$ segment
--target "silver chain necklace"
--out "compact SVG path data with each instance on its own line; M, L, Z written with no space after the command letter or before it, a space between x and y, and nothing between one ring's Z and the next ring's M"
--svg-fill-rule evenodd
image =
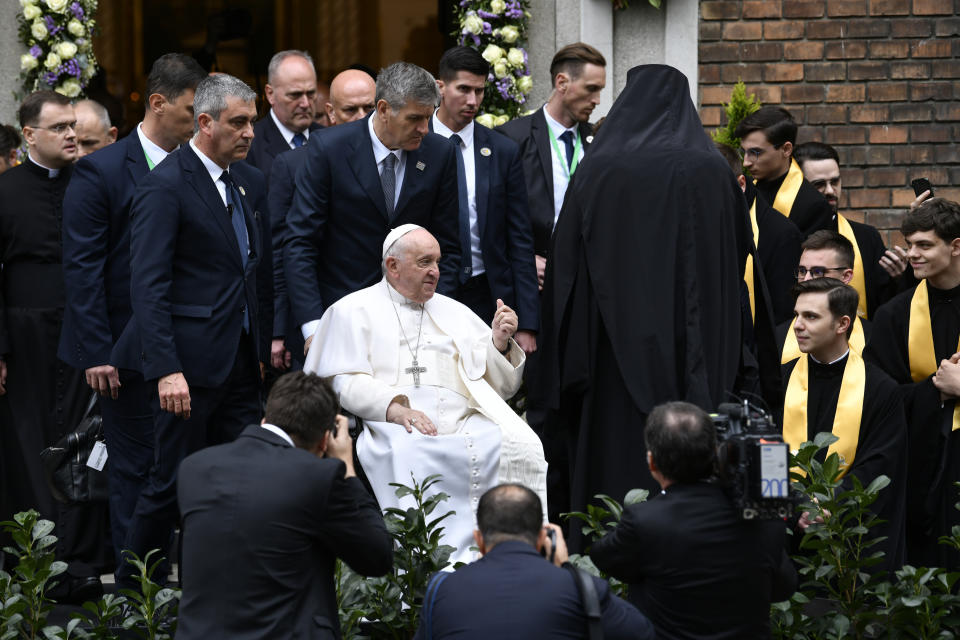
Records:
M385 282L388 294L395 312L404 341L412 357L412 366L405 368L403 372L413 375L415 387L420 387L420 374L426 372L428 368L419 365L417 355L419 351L421 336L422 338L422 326L424 310L424 304L420 304L420 314L416 348L413 350L410 346L411 342L407 339L403 325L398 312L398 305L393 299L389 284Z

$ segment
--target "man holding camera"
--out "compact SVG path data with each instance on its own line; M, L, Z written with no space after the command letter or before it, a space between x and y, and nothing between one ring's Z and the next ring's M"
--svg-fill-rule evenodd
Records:
M555 524L542 525L542 504L536 493L520 484L503 484L486 491L480 500L477 514L478 528L473 535L483 558L451 574L442 572L433 577L428 587L415 640L455 638L461 639L514 638L587 638L588 620L573 573L560 568L567 560L567 552L560 528ZM605 639L654 639L654 630L649 621L633 607L612 593L604 580L588 576L599 600L601 630Z
M717 449L715 428L709 416L696 406L683 402L671 402L654 407L645 426L648 468L662 488L661 494L646 502L625 507L618 527L594 544L589 555L599 569L630 584L630 599L653 623L659 640L686 638L769 638L769 603L787 599L796 589L797 576L785 550L785 524L781 521L743 521L719 485L709 481L715 472Z

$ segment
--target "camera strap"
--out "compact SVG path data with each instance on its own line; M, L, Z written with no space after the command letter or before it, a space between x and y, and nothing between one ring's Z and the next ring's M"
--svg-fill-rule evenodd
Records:
M432 623L433 611L437 593L440 585L451 573L444 571L440 571L434 575L428 584L424 600L424 607L422 613L426 630L426 636L427 640L432 640Z
M602 640L604 635L601 620L601 609L596 586L591 575L568 562L566 562L561 566L571 574L578 589L588 625L588 640Z

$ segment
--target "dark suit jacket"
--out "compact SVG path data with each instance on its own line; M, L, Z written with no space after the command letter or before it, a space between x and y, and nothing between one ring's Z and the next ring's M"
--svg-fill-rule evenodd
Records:
M422 616L415 640L425 640L431 630L433 639L456 638L461 640L515 638L532 639L587 638L587 623L578 589L573 578L568 572L549 563L529 544L521 541L505 541L498 544L479 560L458 570L444 579L438 588L432 611L432 628L428 630ZM607 582L598 578L593 578L601 605L604 638L608 640L627 639L654 639L654 632L651 623L632 606L610 592Z
M296 185L295 181L297 172L306 158L307 144L299 148L286 151L278 154L274 161L268 192L268 204L270 211L270 223L272 236L274 284L274 308L273 337L284 337L286 348L296 355L302 353L303 341L302 333L293 321L287 289L283 258L283 247L286 236L286 216L292 204Z
M245 161L258 169L265 175L268 186L271 178L272 164L278 154L292 149L285 139L271 116L269 111L254 123L254 137ZM319 129L324 128L314 122L307 128L311 136Z
M491 306L499 298L518 313L518 330L539 331L539 296L527 195L518 145L508 138L475 122L473 147L474 153L477 215L483 260L492 299ZM471 260L471 256L460 256L465 265ZM482 149L486 149L490 152L485 155Z
M114 354L118 366L140 370L147 381L175 372L183 372L189 384L214 388L225 382L234 362L241 336L243 314L246 309L255 350L261 362L269 362L272 321L272 263L266 191L261 172L241 162L232 163L231 174L242 195L250 252L245 271L232 223L217 189L197 154L186 144L168 156L139 183L131 209L130 253L131 269L131 299L134 316L115 347Z
M64 198L63 219L63 256L66 303L58 353L62 360L81 370L110 363L111 350L131 317L130 288L130 236L129 211L137 184L149 171L144 152L135 129L125 138L81 159L76 165Z
M384 196L368 130L367 118L325 129L311 137L302 168L297 173L294 201L286 217L284 265L288 293L296 326L321 318L325 309L345 295L374 284L382 277L380 268L382 243L390 229L410 222L428 229L438 240L442 254L438 292L450 295L456 288L460 253L455 149L445 138L429 132L418 149L406 152L404 180L393 216L388 218Z
M665 492L644 503L627 506L616 529L594 544L589 555L599 569L630 584L630 600L650 618L657 630L657 640L688 638L732 639L769 637L770 602L785 600L796 590L797 576L785 550L785 523L781 521L742 521L718 486L705 483L671 485Z
M554 225L554 211L553 172L551 145L546 120L542 108L527 116L509 121L496 129L510 138L519 145L526 184L526 188L534 237L534 250L537 255L547 256ZM589 146L593 128L589 123L581 123L578 127L584 150Z
M273 640L283 638L340 638L334 575L334 559L339 556L361 575L383 575L392 567L392 543L377 505L357 478L344 479L345 467L339 460L321 459L302 449L295 448L275 434L255 425L247 427L235 442L205 449L186 458L179 469L178 493L182 522L181 600L178 618L177 640L221 638Z

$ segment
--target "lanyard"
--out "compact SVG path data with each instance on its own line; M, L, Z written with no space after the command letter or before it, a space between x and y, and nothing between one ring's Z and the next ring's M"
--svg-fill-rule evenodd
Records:
M578 166L581 147L581 138L578 130L575 130L575 142L572 165L568 168L566 161L565 163L566 154L560 147L557 139L551 127L547 126L549 136L553 147L557 155L561 160L561 165L568 181L576 170Z
M144 153L148 167L148 168L151 172L154 169L155 165L147 153L144 149Z

